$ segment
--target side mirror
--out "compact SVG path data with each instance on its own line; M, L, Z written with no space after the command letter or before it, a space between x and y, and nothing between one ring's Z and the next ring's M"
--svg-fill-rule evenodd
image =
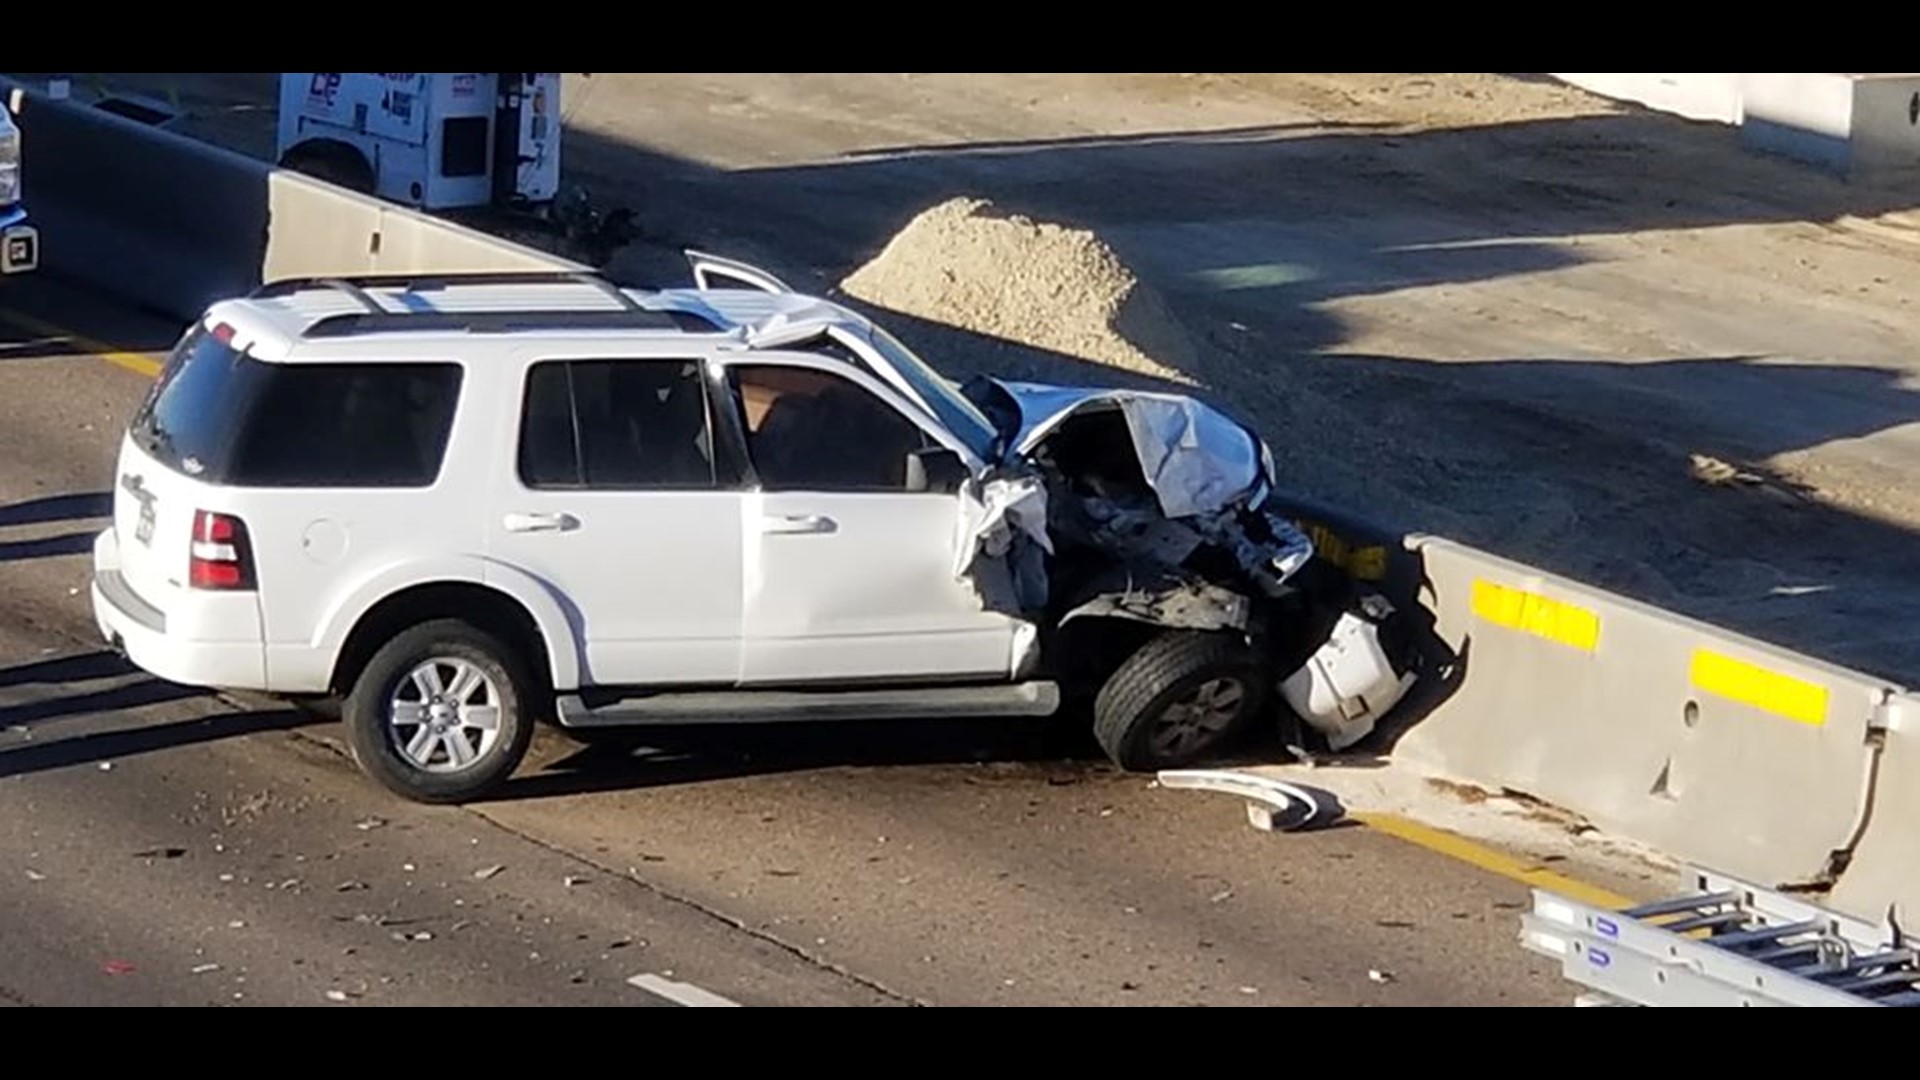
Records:
M908 453L906 472L906 491L952 493L959 491L970 474L965 463L955 451L944 447L931 447Z

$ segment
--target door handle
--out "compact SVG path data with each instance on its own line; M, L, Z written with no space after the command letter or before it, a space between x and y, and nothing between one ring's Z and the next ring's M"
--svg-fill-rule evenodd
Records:
M516 513L507 513L503 520L503 527L510 532L521 533L567 531L578 527L579 521L571 515L563 513Z
M771 534L795 535L808 534L830 534L837 531L837 522L832 518L822 515L783 515L763 518L762 531Z

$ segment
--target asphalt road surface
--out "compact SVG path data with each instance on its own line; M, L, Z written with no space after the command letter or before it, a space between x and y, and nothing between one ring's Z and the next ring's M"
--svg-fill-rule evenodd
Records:
M1362 826L1286 836L1248 829L1237 799L1163 789L1111 770L1078 738L1019 724L916 724L679 734L632 748L585 750L552 731L501 799L460 809L405 805L361 779L329 727L290 710L172 687L141 676L101 648L86 608L87 550L107 511L117 435L178 328L49 278L5 282L0 304L0 1003L188 1005L584 1004L631 1005L1566 1005L1572 989L1515 944L1524 886Z

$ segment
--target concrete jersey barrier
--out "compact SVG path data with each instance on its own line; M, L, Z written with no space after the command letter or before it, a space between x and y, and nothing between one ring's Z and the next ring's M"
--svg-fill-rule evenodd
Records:
M189 318L217 298L246 292L257 285L268 238L268 165L94 108L27 92L18 119L32 161L36 218L42 231L43 267L179 318Z
M1604 830L1650 844L1673 856L1755 880L1792 884L1830 878L1834 853L1850 847L1860 826L1875 758L1876 732L1897 689L1873 678L1806 658L1444 540L1422 537L1408 542L1422 556L1440 636L1460 654L1464 670L1456 692L1404 736L1396 753L1467 781L1520 791L1577 812Z

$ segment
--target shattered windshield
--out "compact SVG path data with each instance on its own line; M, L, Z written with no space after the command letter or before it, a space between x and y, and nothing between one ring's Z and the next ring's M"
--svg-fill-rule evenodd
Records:
M972 452L984 462L996 462L1000 449L1000 436L994 426L973 403L961 394L960 389L928 365L905 345L877 326L870 326L868 332L870 343L930 406L938 420L965 443Z

